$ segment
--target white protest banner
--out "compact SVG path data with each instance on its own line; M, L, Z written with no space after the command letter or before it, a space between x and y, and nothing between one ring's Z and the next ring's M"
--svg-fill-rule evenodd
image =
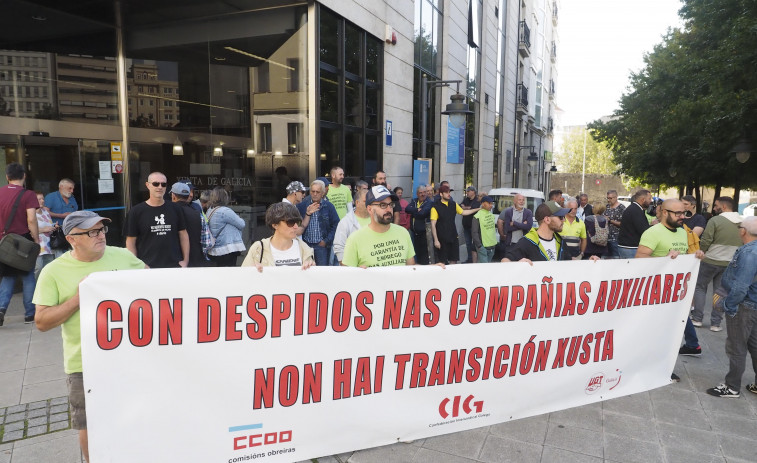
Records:
M261 274L250 268L188 269L123 271L94 274L81 284L82 343L91 461L130 462L140 461L191 462L295 461L479 427L631 394L668 384L690 306L699 265L692 255L671 258L525 264L521 263L377 268L266 268Z

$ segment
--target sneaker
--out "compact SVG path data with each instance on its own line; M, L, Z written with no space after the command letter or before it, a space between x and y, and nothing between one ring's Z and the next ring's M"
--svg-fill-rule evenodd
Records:
M672 373L671 376L671 382L680 382L680 377L678 376L674 373Z
M29 324L34 323L34 316L25 316L24 322L25 324Z
M692 319L692 325L696 327L702 327L703 325L702 321L699 321Z
M710 326L710 331L717 332L723 331L722 330L722 328L718 325L714 325Z
M746 389L750 392L757 394L757 384L753 383L752 384L748 384L746 387Z
M738 398L740 395L738 391L735 391L726 385L721 383L719 386L712 388L707 389L707 393L713 396L725 398Z
M702 353L701 347L692 348L684 345L679 350L679 355L683 355L697 357L701 357Z
M3 326L4 322L5 313L4 311L0 311L0 326Z

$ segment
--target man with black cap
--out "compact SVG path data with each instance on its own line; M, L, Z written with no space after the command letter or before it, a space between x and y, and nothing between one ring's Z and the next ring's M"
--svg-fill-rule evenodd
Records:
M466 263L475 263L478 261L477 248L473 246L472 235L472 226L473 216L469 215L462 218L462 224L467 252L467 258ZM463 210L466 210L480 208L481 204L478 199L476 187L470 186L466 190L466 195L460 205Z
M178 206L183 215L189 240L189 258L188 267L206 267L208 262L203 251L202 238L203 225L207 226L207 224L202 216L201 212L194 209L189 201L191 192L187 184L181 182L177 182L172 185L171 192L172 202Z
M408 231L404 228L393 223L393 205L400 199L383 185L376 185L369 189L366 195L366 204L371 220L369 225L361 228L350 235L347 239L342 260L342 265L362 268L384 266L415 265L415 251Z
M68 215L63 223L62 228L72 249L46 266L41 272L33 299L36 306L35 322L38 329L43 332L62 325L64 368L67 377L72 423L72 427L79 431L79 443L86 460L89 461L85 398L83 386L79 300L79 283L91 273L105 271L139 269L147 268L145 264L126 249L106 245L107 223L112 220L99 216L93 211L76 211Z
M431 227L436 256L436 261L445 264L455 264L459 259L459 239L455 222L456 215L460 214L464 216L475 214L480 208L464 210L451 199L451 190L448 184L442 184L439 189L439 198L435 201L430 213Z
M539 225L537 229L532 229L527 233L515 244L508 248L506 256L501 262L523 262L571 260L571 257L562 244L562 239L559 233L563 227L563 222L570 209L562 208L556 201L549 201L538 206L535 213L535 217ZM596 255L591 258L595 260Z

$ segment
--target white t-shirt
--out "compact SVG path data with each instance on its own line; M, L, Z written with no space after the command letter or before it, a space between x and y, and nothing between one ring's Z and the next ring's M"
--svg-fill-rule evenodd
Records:
M539 239L549 258L548 261L556 261L557 259L556 239L554 238L548 241L541 237Z
M276 266L302 266L302 262L300 254L300 246L293 240L291 246L286 250L280 250L271 245L271 251L275 267Z

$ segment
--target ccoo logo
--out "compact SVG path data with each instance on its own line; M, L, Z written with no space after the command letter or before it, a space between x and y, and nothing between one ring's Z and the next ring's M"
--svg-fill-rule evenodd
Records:
M445 419L450 416L450 412L448 410L448 406L452 401L451 412L451 416L456 417L459 415L462 396L456 396L451 401L448 397L441 401L439 405L439 414ZM483 401L479 400L474 402L474 395L470 395L462 401L462 409L466 414L470 414L475 410L476 413L481 413L483 406Z

